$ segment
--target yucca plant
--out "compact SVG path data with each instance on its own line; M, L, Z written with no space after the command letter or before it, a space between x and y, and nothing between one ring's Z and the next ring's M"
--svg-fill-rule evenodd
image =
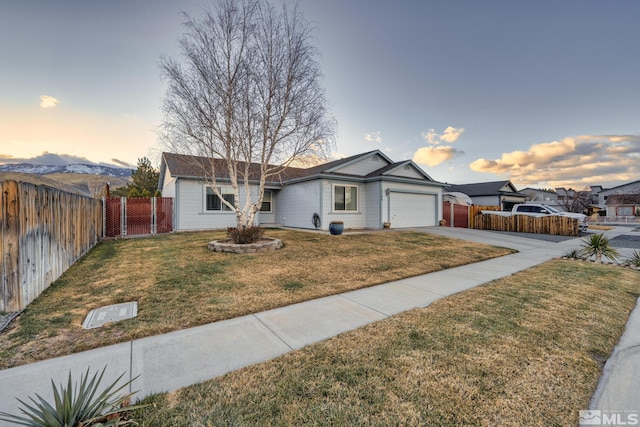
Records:
M102 426L109 427L136 424L132 421L123 419L123 413L147 406L143 405L128 406L133 393L121 394L119 393L131 384L135 378L116 388L117 384L125 374L123 373L114 382L102 390L100 384L106 369L106 365L99 374L97 371L89 381L89 369L81 376L80 383L74 386L70 371L66 388L61 383L59 387L51 380L54 396L53 406L37 393L36 398L28 397L32 404L17 399L25 408L19 408L24 416L19 416L0 412L0 420L7 421L19 425L34 427L75 427Z
M632 256L628 257L625 261L625 264L628 265L636 267L640 267L640 251L636 250L634 250L631 255Z
M571 259L574 259L583 260L585 257L580 249L572 249L564 254L563 257Z
M594 256L597 263L602 263L602 257L604 256L612 261L617 261L619 254L609 243L609 239L603 234L593 234L586 240L583 239L584 245L582 245L581 254L586 258Z

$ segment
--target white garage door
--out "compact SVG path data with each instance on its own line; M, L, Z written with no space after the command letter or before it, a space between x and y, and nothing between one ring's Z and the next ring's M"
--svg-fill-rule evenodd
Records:
M397 192L392 192L389 194L390 200L390 217L391 227L396 228L416 227L425 226L436 226L436 196L429 194L421 194Z

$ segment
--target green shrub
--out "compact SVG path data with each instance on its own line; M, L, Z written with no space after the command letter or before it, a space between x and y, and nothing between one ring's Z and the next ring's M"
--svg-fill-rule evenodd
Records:
M602 261L602 256L604 256L612 261L617 261L619 254L614 248L610 246L608 238L603 234L595 234L590 236L588 240L583 240L584 244L580 252L586 259L594 255L596 262L601 263Z
M580 249L573 249L563 254L563 257L571 259L577 259L581 260L585 259L585 257Z
M89 368L85 375L81 375L80 384L74 386L70 371L66 388L61 384L59 388L52 382L54 397L53 406L37 393L36 398L28 397L32 404L16 399L25 407L20 409L24 417L0 412L0 420L9 422L19 425L34 427L121 426L133 423L132 421L124 419L124 413L141 408L145 405L128 406L133 393L121 395L121 391L128 387L135 378L116 388L117 383L123 378L124 372L114 382L102 390L101 383L106 367L100 373L96 372L89 381Z
M640 267L640 251L636 250L634 250L631 256L625 260L625 264L628 265L636 267Z
M249 227L242 227L238 228L234 227L227 227L227 237L232 240L236 244L248 244L257 242L263 238L264 231L261 227L255 226Z

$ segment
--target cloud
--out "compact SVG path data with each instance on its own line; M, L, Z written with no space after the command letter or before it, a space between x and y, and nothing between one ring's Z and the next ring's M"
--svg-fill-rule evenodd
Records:
M429 146L420 148L413 156L413 161L419 164L427 165L431 167L436 166L446 161L463 155L464 152L449 146L437 146L435 147Z
M413 160L417 163L433 167L451 159L464 155L464 151L459 150L447 145L440 145L441 143L450 144L455 142L460 136L464 132L464 128L457 128L449 126L441 133L437 133L434 128L424 132L420 136L430 145L418 149L413 155Z
M125 161L120 160L115 158L112 158L111 161L114 165L126 168L137 168L137 165L132 165L132 164Z
M637 179L640 174L640 135L582 135L557 141L534 144L526 151L514 151L505 153L498 159L478 159L469 164L470 169L476 172L488 173L505 177L521 185L535 185L582 188L588 185L611 185Z
M39 97L41 101L40 103L40 107L44 109L56 107L59 101L55 98L47 95L43 95Z
M45 152L37 156L29 158L21 158L10 156L0 155L0 164L9 164L26 163L38 165L42 165L65 166L71 164L96 164L83 157L81 157L70 155Z
M64 166L72 164L77 164L98 165L114 167L136 168L134 166L126 162L115 159L110 160L114 163L104 163L106 162L96 163L91 161L84 157L65 154L50 153L46 151L39 155L29 158L21 158L8 155L0 154L0 164L12 164L25 163L37 165L56 166Z
M456 141L464 131L464 128L456 128L449 126L444 131L440 138L440 140L448 143L452 143Z
M382 139L380 131L373 131L375 132L368 133L364 135L365 140L371 142L381 143Z
M449 126L440 134L436 132L435 133L435 129L430 129L422 133L421 135L426 142L431 145L437 145L443 142L446 143L454 143L461 135L464 131L464 128L456 128Z

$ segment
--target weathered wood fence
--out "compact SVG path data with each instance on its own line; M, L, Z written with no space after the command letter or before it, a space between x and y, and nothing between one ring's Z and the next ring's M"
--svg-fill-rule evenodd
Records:
M475 216L474 221L474 228L482 230L507 231L530 233L570 236L579 236L579 227L578 220L574 218L553 215L538 217L527 215L513 215L507 216L487 214L480 214Z
M454 204L446 201L443 204L443 218L446 222L448 226L464 228L474 228L474 221L476 216L483 210L500 210L500 206L482 206L470 205L472 206Z
M95 245L101 236L103 227L102 202L98 200L61 191L53 188L14 181L0 182L0 263L0 311L12 312L21 310L31 302L79 258Z

